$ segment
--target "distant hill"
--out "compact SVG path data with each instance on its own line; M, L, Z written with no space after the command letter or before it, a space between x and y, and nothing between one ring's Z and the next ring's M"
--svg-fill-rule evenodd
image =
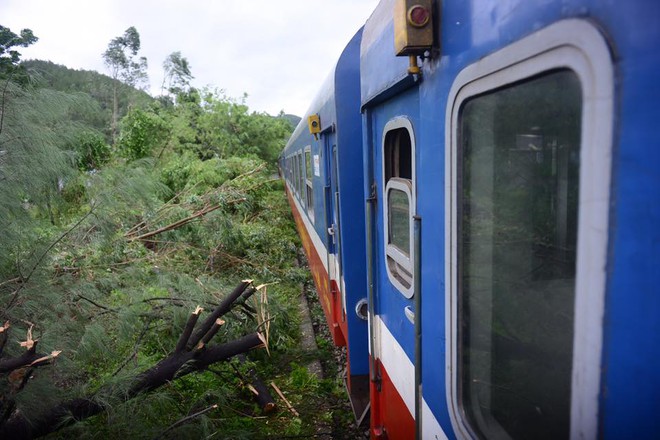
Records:
M279 117L281 117L285 119L291 124L293 130L295 128L301 120L302 118L296 115L288 114L284 114Z
M60 91L69 92L81 92L88 93L106 107L111 109L112 103L112 78L96 71L72 69L49 61L37 60L29 60L22 63L30 72L42 80L47 87ZM120 100L129 100L137 104L147 104L155 99L145 92L121 83L120 92ZM126 102L120 102L120 107Z
M95 108L77 116L87 124L104 133L109 141L113 101L112 102L113 80L109 76L95 71L73 69L49 61L37 60L28 60L21 63L36 80L38 86L48 88L67 93L81 93L88 94L91 98L90 106ZM130 106L142 107L152 103L155 99L145 92L121 83L119 89L119 120L123 117ZM295 129L302 117L290 114L282 114L277 117L287 120L291 125L291 130Z
M108 130L111 121L113 80L108 76L95 71L73 69L49 61L37 60L28 60L21 63L36 80L38 86L44 87L67 93L86 93L99 105L98 112L86 115L87 122L99 130L109 135ZM120 118L125 114L130 105L142 106L147 105L155 99L147 93L121 83L118 91Z

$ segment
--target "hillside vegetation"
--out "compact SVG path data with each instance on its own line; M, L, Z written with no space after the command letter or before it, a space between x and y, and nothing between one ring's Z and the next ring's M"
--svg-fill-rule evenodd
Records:
M334 380L320 381L303 368L305 354L298 353L298 300L301 285L309 276L296 264L299 244L274 163L292 128L287 119L250 111L241 99L231 99L218 90L190 88L191 68L179 52L168 58L170 78L157 99L135 88L141 63L132 60L139 50L139 34L134 30L110 42L108 52L117 64L114 78L90 71L76 71L44 61L20 62L19 50L37 40L28 29L16 34L0 25L0 227L2 231L0 267L0 438L30 438L43 435L59 438L255 438L315 434L319 422L333 420L332 408L315 407L313 413L292 415L283 405L267 418L252 391L261 382L275 382L294 404L341 394ZM245 351L247 359L234 356Z

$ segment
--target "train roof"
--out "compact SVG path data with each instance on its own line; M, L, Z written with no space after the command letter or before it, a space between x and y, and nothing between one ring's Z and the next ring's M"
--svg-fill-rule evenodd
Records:
M381 0L371 16L367 21L364 28L360 52L361 90L361 104L364 106L386 97L387 93L400 83L414 80L408 73L408 57L395 57L394 40L394 29L393 18L394 0Z

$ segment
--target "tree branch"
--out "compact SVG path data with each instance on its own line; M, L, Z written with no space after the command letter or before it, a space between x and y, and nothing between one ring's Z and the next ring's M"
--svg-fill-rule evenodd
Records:
M245 290L252 282L251 280L244 280L226 297L222 301L206 319L199 328L198 328L190 339L187 345L188 350L190 350L196 346L209 331L213 326L216 320L228 312L232 307L234 302L242 295Z
M263 337L258 333L254 333L221 345L205 347L203 351L191 352L173 353L153 367L138 375L133 384L124 396L127 400L133 398L141 393L151 391L177 378L182 377L193 372L205 369L212 364L226 360L238 354L263 346ZM92 397L73 399L59 404L47 411L37 420L28 420L20 411L15 411L5 424L0 427L0 438L9 438L19 440L36 438L55 431L79 421L98 414L104 410L105 406Z
M213 410L218 408L217 403L211 406L193 414L185 417L179 420L170 426L162 432L159 436L155 437L155 439L162 438L165 434L174 429L192 420Z
M201 313L204 309L198 306L191 314L181 335L176 345L175 352L181 352L185 349L189 339Z
M127 234L124 235L131 241L145 240L158 234L178 228L194 220L218 209L226 205L243 201L246 199L244 198L228 201L223 204L219 204L204 208L187 217L160 228L154 231L143 234L135 237L131 237Z

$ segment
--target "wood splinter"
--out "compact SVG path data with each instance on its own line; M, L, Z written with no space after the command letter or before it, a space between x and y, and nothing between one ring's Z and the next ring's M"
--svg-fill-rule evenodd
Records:
M282 392L277 386L274 382L271 381L270 385L284 402L287 406L290 411L295 417L299 417L300 416L298 412L294 409L290 402L286 399Z
M26 341L21 342L19 343L21 347L25 347L28 351L33 351L38 341L34 340L32 336L32 331L33 325L32 325L27 329L27 334Z
M59 350L57 351L52 351L50 355L47 355L39 358L33 361L29 366L34 367L34 366L38 366L44 363L47 363L59 356L62 352L63 351Z

